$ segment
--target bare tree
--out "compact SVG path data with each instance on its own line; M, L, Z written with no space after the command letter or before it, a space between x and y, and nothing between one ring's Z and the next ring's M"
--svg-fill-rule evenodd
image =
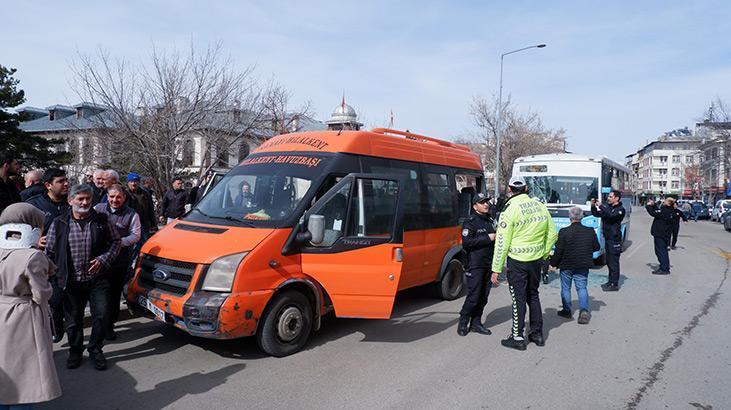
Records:
M254 77L252 66L237 70L229 58L222 56L222 47L220 43L206 47L201 53L192 43L186 52L164 52L153 47L148 64L133 64L125 60L115 60L103 49L92 55L79 54L72 67L75 76L73 86L82 99L103 106L105 111L96 125L99 139L106 150L106 161L123 172L129 169L139 170L155 179L157 192L160 196L175 176L190 165L189 143L195 138L204 145L198 150L202 157L197 174L201 174L221 160L228 165L228 156L233 148L250 142L257 144L266 138L281 132L279 119L275 128L271 117L270 99L279 97L278 112L287 112L288 94L280 87L260 87Z
M506 182L511 176L513 163L515 159L522 156L548 153L565 152L566 137L564 129L552 130L544 128L538 113L521 113L511 105L510 98L504 100L502 110L503 114L500 151L501 157L499 175L501 181ZM472 139L472 147L482 156L485 169L494 172L496 159L497 115L497 99L493 96L492 100L488 101L480 97L475 97L471 105L471 114L475 123L481 130L479 137Z

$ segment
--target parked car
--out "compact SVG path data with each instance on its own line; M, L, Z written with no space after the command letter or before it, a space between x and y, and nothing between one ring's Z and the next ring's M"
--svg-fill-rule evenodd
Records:
M713 221L718 221L722 223L724 222L724 215L727 210L731 209L731 200L727 199L722 200L718 200L715 204L712 210L710 218Z
M731 232L731 209L728 209L723 215L723 223L725 230Z
M697 215L698 219L710 219L710 212L708 207L705 203L698 201L691 203L692 215Z

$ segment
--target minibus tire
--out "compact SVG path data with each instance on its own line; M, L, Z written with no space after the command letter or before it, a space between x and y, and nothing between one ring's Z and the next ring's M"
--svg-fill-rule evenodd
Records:
M256 336L259 347L267 354L277 357L284 357L300 351L306 344L309 339L312 328L312 306L307 296L297 291L289 290L275 295L263 313ZM279 324L281 319L288 320L289 324ZM287 330L293 331L291 334L286 334Z
M439 297L445 300L453 300L458 298L462 293L464 281L464 268L461 262L457 259L453 259L448 263L441 281L437 283L437 291Z

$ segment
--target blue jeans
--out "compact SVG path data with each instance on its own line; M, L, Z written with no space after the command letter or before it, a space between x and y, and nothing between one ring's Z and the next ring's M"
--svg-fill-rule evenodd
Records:
M571 311L571 289L572 279L575 284L578 296L579 306L581 310L589 310L588 303L587 283L589 270L587 269L575 269L571 270L560 270L562 306L566 310Z

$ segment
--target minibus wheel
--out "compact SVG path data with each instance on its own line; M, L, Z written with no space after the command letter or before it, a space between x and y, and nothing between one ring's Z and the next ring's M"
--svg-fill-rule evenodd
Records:
M462 292L464 280L464 268L461 262L457 259L453 259L448 264L441 280L437 285L437 290L439 297L445 300L453 300L459 297Z
M265 310L260 322L260 326L256 335L258 344L263 351L270 355L277 357L283 357L299 352L306 344L312 331L312 307L307 297L298 291L289 290L278 294L274 297Z

